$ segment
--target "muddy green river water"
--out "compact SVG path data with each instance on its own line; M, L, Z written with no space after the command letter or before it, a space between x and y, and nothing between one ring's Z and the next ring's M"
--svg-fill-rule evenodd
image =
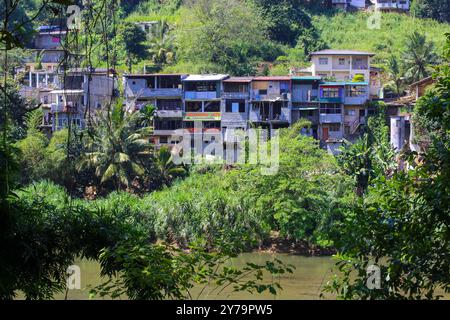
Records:
M244 266L246 262L251 262L261 264L276 257L285 263L290 264L296 267L293 274L286 274L277 279L283 289L277 296L266 294L252 294L244 292L232 292L232 290L225 290L218 295L216 291L209 293L213 288L206 288L199 299L251 299L255 300L291 299L299 300L324 299L335 299L334 295L326 294L321 297L323 287L334 275L334 265L335 261L330 257L307 257L294 255L259 253L248 253L240 255L233 262L237 267ZM67 299L77 300L82 299L89 299L89 286L95 286L101 283L102 280L99 275L100 271L100 265L96 262L84 260L74 262L80 267L81 273L81 290L68 290ZM191 290L191 294L194 299L198 298L200 290L204 287L199 287ZM54 299L64 299L66 294L57 294ZM450 295L445 295L446 299L450 299Z

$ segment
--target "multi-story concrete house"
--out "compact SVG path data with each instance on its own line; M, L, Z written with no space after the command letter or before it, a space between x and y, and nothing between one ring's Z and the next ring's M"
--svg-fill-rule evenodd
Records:
M387 11L405 11L409 10L410 6L410 1L408 0L370 0L374 6L376 10Z
M293 123L300 119L308 119L311 123L311 130L305 133L318 139L319 119L319 85L321 81L321 77L307 76L294 76L292 79L292 97L291 95L292 105L291 118Z
M323 82L319 84L319 130L318 135L321 140L325 142L336 143L340 142L344 138L351 139L357 136L362 125L364 125L368 114L368 108L366 104L369 100L369 87L367 82Z
M253 78L251 86L251 107L249 117L249 121L258 126L266 127L272 129L289 126L291 122L291 77L287 76L275 76L271 77L257 77Z
M96 69L80 68L75 68L58 75L59 81L59 89L50 91L50 111L52 120L51 124L53 132L68 126L69 122L78 127L83 128L88 117L94 117L96 113L112 103L112 99L117 93L117 81L115 71L101 68Z
M85 116L93 116L97 110L111 102L112 97L116 94L117 86L115 74L114 70L98 69L71 69L64 71L59 70L55 71L35 70L31 72L31 68L23 77L20 93L23 97L35 99L35 101L41 104L43 112L43 116L42 129L50 134L55 131L66 127L70 124L81 128L85 125Z
M339 144L344 138L349 139L355 138L363 124L368 113L368 108L366 102L370 100L370 96L371 90L369 80L374 82L378 79L372 71L370 66L371 58L374 54L367 52L348 50L323 50L311 53L311 60L312 64L310 68L312 76L320 77L325 80L319 86L319 120L318 137L324 142L328 142L331 144ZM380 88L374 88L372 93L375 95L379 93Z
M67 31L59 26L41 26L37 28L37 33L34 37L34 41L33 43L34 49L61 49L61 43L66 36Z
M141 109L144 105L153 105L156 109L154 123L154 142L156 146L175 144L180 140L174 136L175 130L182 128L183 112L183 103L182 80L187 76L180 74L135 74L124 76L124 92L127 104L127 109L130 111Z
M216 136L221 134L221 125L222 115L221 111L223 88L223 81L229 78L229 75L217 74L211 75L190 75L183 79L183 127L194 136L205 141L204 147L210 141L217 138ZM200 122L201 128L195 126Z
M247 130L248 126L250 107L250 98L252 78L250 77L230 77L230 78L223 80L223 87L221 109L222 118L221 119L222 130L226 138L227 136L227 129L238 129Z
M366 124L366 120L369 112L369 108L366 104L370 99L370 93L369 84L366 82L347 82L345 85L344 114L344 138L351 140L359 135L361 126Z
M319 139L325 142L332 142L332 143L340 141L343 137L344 104L345 94L345 82L323 82L319 84Z
M67 35L67 31L59 26L39 26L33 40L33 41L28 47L31 51L31 56L26 61L21 71L56 71L65 67L63 64L74 60L75 55L68 53L63 50L63 41Z
M362 76L367 83L370 78L370 67L371 59L374 55L373 53L360 51L346 50L332 50L328 49L310 53L312 65L310 69L313 76L319 76L325 79L332 79L335 81L351 81L356 76Z

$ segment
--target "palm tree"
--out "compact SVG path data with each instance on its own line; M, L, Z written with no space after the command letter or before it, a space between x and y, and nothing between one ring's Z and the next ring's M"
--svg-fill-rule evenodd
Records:
M411 83L427 77L431 74L432 70L431 66L439 64L439 57L436 55L435 50L434 43L426 40L426 36L416 32L407 37L405 52L404 50L402 57L406 70L406 75Z
M155 162L154 164L159 173L163 184L167 186L176 177L182 175L186 172L184 168L175 164L174 164L171 152L166 146L163 146L158 152L155 158Z
M138 123L143 127L151 127L153 124L153 120L155 115L156 109L155 105L150 104L148 104L141 108L138 114Z
M149 137L151 133L151 127L139 127L138 122L138 114L128 114L124 112L122 106L119 102L112 110L101 113L94 121L93 130L87 149L92 151L85 154L82 161L77 165L79 170L85 166L95 168L95 174L100 180L101 185L112 180L117 191L123 186L129 187L132 180L136 177L144 174L145 172L143 163L152 156L152 150Z
M173 40L169 33L169 26L163 19L156 24L152 28L149 40L149 50L150 56L154 64L160 67L164 64L172 63L174 58Z
M404 75L403 66L400 62L398 58L396 56L392 55L387 59L386 64L387 71L389 79L394 86L395 86L396 90L397 97L399 97L401 93L401 88L404 82Z

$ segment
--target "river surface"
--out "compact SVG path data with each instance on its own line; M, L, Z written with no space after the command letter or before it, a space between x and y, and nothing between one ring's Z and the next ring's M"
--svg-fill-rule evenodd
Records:
M287 273L278 278L273 279L279 282L283 289L278 295L274 296L267 293L263 294L240 292L232 292L232 290L225 290L217 295L218 290L211 292L214 288L212 287L203 291L199 298L199 294L202 290L203 286L194 288L190 291L193 299L230 299L269 300L279 299L298 300L335 299L335 296L328 293L324 295L322 291L324 285L331 279L336 272L335 261L330 257L308 257L296 255L261 253L246 253L233 260L233 265L237 267L243 267L248 262L259 264L263 264L267 261L272 261L275 257L284 263L295 266L295 271L291 274ZM100 277L100 266L96 261L80 260L74 263L80 267L81 275L81 290L68 290L67 299L74 300L89 299L89 287L98 285L103 281ZM65 293L55 295L55 299L65 299ZM450 294L446 294L442 291L438 292L444 296L446 300L450 299ZM272 277L267 277L263 280L267 283L272 281Z
M213 288L208 288L201 294L200 299L290 299L320 299L321 289L326 282L333 276L332 269L334 266L334 262L331 257L307 257L294 255L259 253L246 253L233 260L234 267L243 267L248 262L252 262L258 264L263 264L267 261L272 261L275 257L287 264L291 264L296 268L292 274L287 273L273 280L278 281L283 288L276 297L270 294L252 294L244 292L232 292L232 290L225 290L218 295L217 290L212 293ZM89 299L89 286L96 286L102 282L102 278L100 278L100 266L96 261L81 260L74 263L80 267L81 275L81 290L68 290L67 299L77 300L82 299ZM191 294L194 299L197 299L203 286L191 289ZM55 299L65 299L65 293L55 295ZM270 283L272 279L267 277L264 283ZM326 298L335 298L327 293Z

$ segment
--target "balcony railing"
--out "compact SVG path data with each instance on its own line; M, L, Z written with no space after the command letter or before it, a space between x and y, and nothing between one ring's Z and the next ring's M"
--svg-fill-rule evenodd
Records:
M222 94L222 98L229 99L245 99L245 100L249 99L250 95L250 93L248 92L223 92Z
M206 91L202 92L190 91L186 91L184 95L185 99L191 99L195 100L206 99L215 99L219 98L219 96L216 91L210 91L212 92Z
M318 100L318 90L308 90L298 93L292 94L292 101L295 102L317 102Z
M222 116L223 115L219 112L185 112L183 116L184 120L193 121L220 121Z
M342 121L342 114L320 114L319 117L320 122L323 123L341 123Z
M351 96L346 96L345 99L345 104L348 105L362 105L367 102L368 98L369 100L369 96L368 94L364 94L364 95L349 97Z
M270 94L261 94L260 95L259 90L254 90L253 93L253 100L258 101L277 101L275 100L283 101L287 101L291 100L291 93Z
M177 129L172 129L174 130L168 129L164 129L158 130L160 129L156 129L153 131L153 135L156 136L176 136L175 134Z
M180 118L184 115L183 114L182 110L157 110L156 112L156 116L163 118Z
M62 104L53 103L49 105L52 113L65 112L70 113L74 113L79 111L80 110L80 106L78 105L66 104L68 105Z
M319 101L323 103L343 103L344 101L344 97L320 97Z
M368 64L364 63L365 64L353 64L352 67L353 70L367 70L369 69Z

